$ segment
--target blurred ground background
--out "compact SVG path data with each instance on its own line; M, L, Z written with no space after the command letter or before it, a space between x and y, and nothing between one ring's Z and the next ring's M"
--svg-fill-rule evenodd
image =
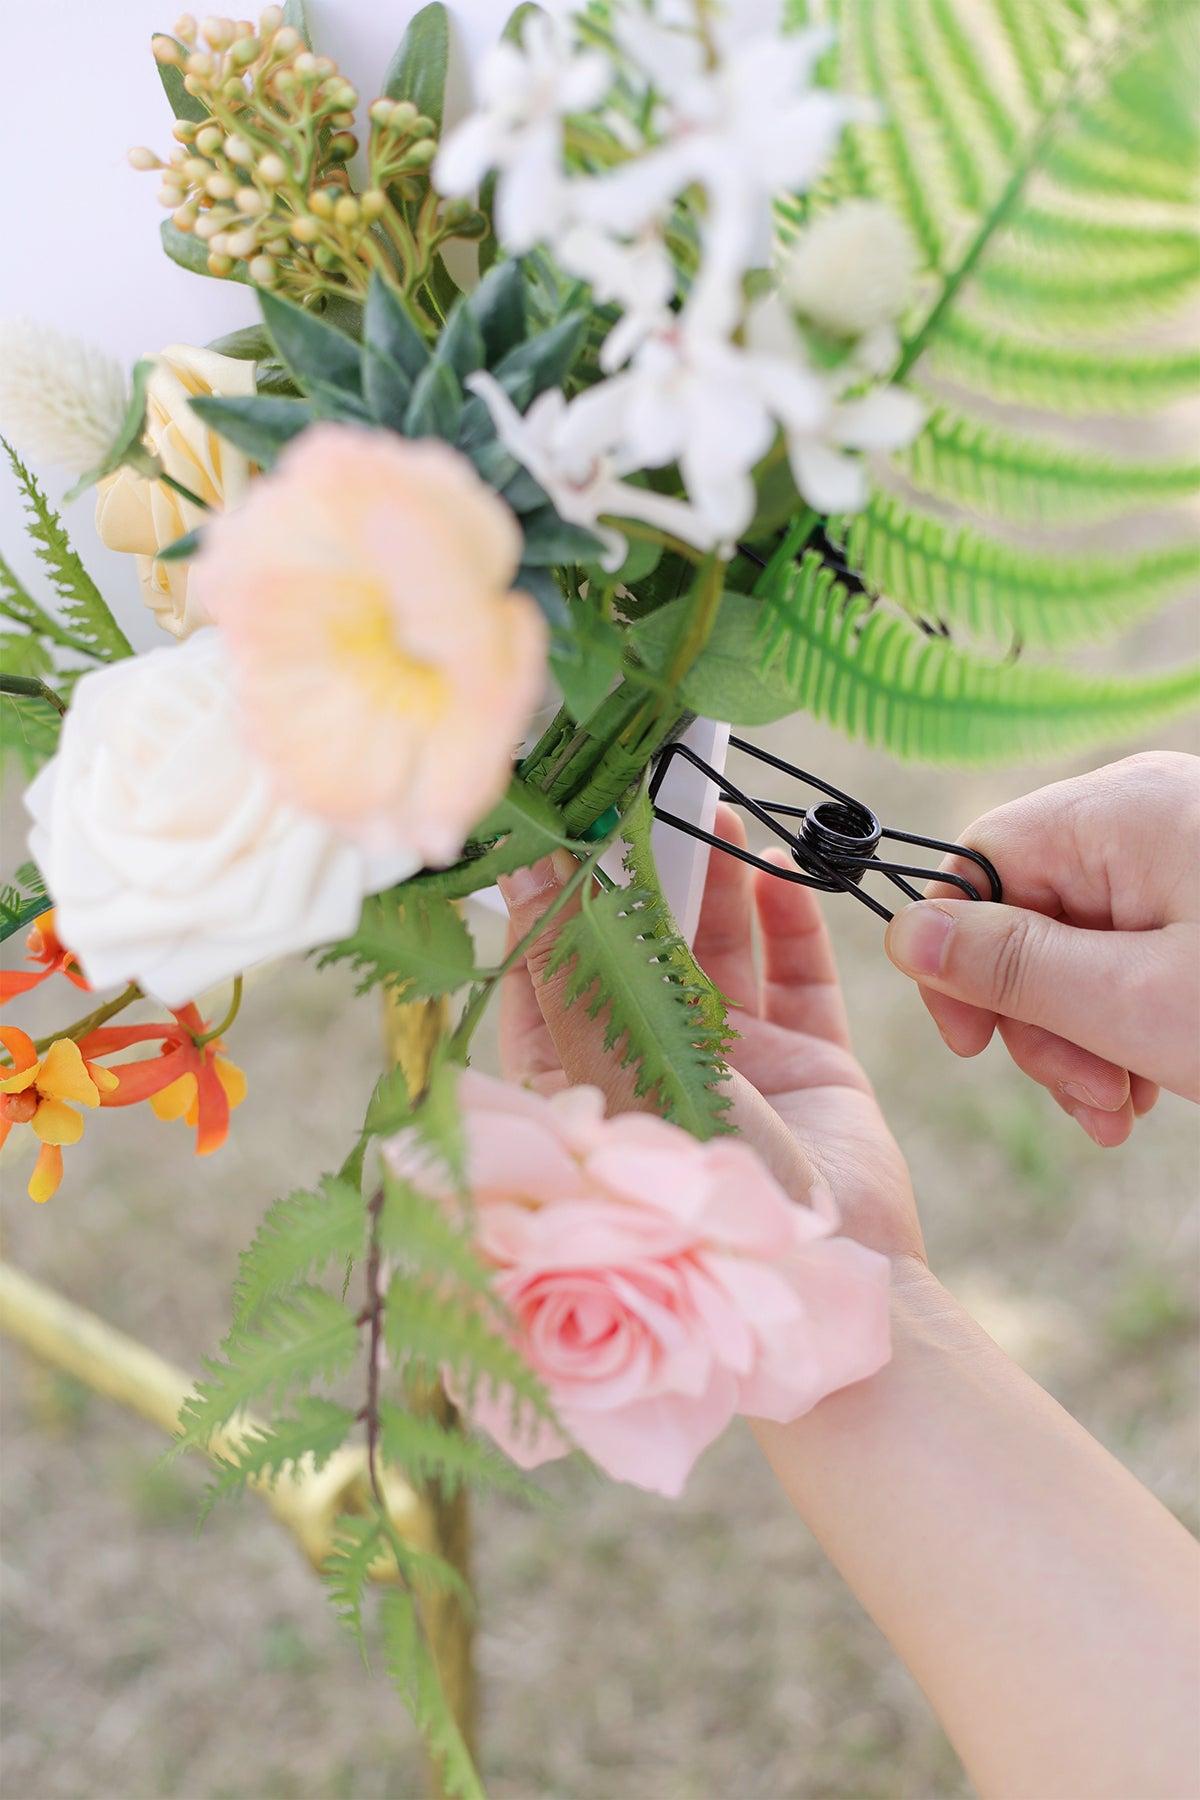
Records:
M497 1800L948 1800L969 1790L924 1702L777 1494L746 1432L736 1428L704 1457L681 1503L671 1505L560 1467L544 1477L559 1506L536 1515L500 1501L478 1508L484 1770ZM195 1534L202 1465L155 1466L163 1441L152 1430L8 1347L4 1356L3 1636L4 1792L9 1800L396 1800L422 1791L421 1760L402 1709L382 1679L367 1677L297 1550L254 1497L220 1510ZM1007 1348L1190 1526L1197 1527L1197 1130L1188 1108L1167 1096L1124 1151L1101 1153L994 1049L970 1065L950 1059L910 988L885 962L877 922L861 908L828 902L861 1053L914 1167L934 1267ZM190 1369L222 1336L237 1253L281 1183L304 1184L340 1158L379 1066L372 1005L351 1006L341 977L292 962L252 982L232 1046L252 1085L224 1152L195 1161L182 1126L158 1124L144 1108L91 1122L54 1203L37 1210L24 1197L25 1155L5 1158L5 1255ZM952 838L986 807L1084 763L965 776L904 770L801 719L762 736L876 803L883 817ZM1175 614L1142 634L1149 658L1195 652L1195 613ZM39 1015L62 1019L65 989Z

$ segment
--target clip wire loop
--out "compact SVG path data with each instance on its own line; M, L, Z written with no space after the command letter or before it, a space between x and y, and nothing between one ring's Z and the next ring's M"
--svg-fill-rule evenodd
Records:
M729 746L823 793L827 798L807 807L752 798L680 741L671 741L658 753L648 795L656 818L689 836L773 876L830 893L847 892L887 922L895 914L860 886L866 874L881 874L913 901L924 897L907 878L937 879L957 888L968 899L981 900L982 892L962 875L879 858L880 842L888 840L961 857L973 863L987 879L990 900L997 903L1004 897L1000 876L988 858L973 849L884 826L865 804L814 775L740 738L730 737ZM785 845L796 868L783 869L658 806L657 797L673 758L682 757L715 784L722 798L749 813ZM780 821L785 819L799 821L794 830Z

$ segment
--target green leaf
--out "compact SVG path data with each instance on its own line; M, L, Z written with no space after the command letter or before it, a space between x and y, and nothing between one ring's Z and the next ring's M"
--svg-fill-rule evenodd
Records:
M984 536L967 525L951 524L910 507L897 497L878 492L862 513L830 524L831 536L844 537L848 559L870 588L882 593L919 615L961 625L979 638L1006 646L1015 638L1021 644L1056 646L1093 641L1118 631L1195 580L1198 549L1193 541L1179 541L1151 550L1101 557L1078 557L1020 549Z
M496 378L519 410L525 410L540 393L550 388L563 386L578 356L584 341L588 317L584 310L569 313L548 329L527 339L501 358L494 370Z
M189 272L211 278L248 284L249 279L245 262L235 262L232 271L224 277L213 277L208 267L208 247L192 233L182 231L168 218L160 224L160 235L164 251L171 260Z
M250 1246L241 1254L234 1294L234 1320L237 1325L247 1322L267 1301L321 1272L332 1263L344 1263L361 1251L365 1229L365 1206L358 1187L326 1174L315 1191L298 1190L276 1201L266 1213Z
M394 1275L389 1287L384 1318L384 1339L393 1362L410 1378L437 1379L447 1370L469 1409L481 1387L497 1398L510 1397L516 1419L552 1416L543 1388L519 1350L500 1334L480 1309L475 1295L448 1290L445 1281L422 1275L415 1278L402 1271Z
M302 1286L266 1302L250 1323L235 1326L222 1345L223 1360L204 1359L205 1374L184 1404L179 1417L179 1445L206 1445L213 1432L256 1399L272 1404L291 1388L303 1387L319 1378L330 1379L352 1363L358 1348L358 1332L353 1316L343 1304L317 1288Z
M207 425L265 469L270 469L287 443L316 421L316 413L308 400L269 395L232 396L197 396L190 401L191 408Z
M432 997L454 991L475 978L474 951L468 928L448 900L428 891L411 891L407 885L365 900L357 931L321 954L320 966L347 959L359 976L359 993L381 983L394 988L406 999Z
M308 48L312 50L313 42L307 12L305 0L285 0L283 15L284 24L297 31Z
M265 289L257 293L263 318L279 356L305 391L314 399L330 400L362 399L362 349L352 338L313 313Z
M48 502L38 482L7 441L0 438L20 488L28 520L27 528L37 556L46 568L61 603L63 617L72 645L100 660L110 661L133 654L130 643L71 545L61 519Z
M686 941L676 934L667 944L666 954L676 976L687 991L692 993L712 1044L724 1048L738 1035L729 1024L725 1001L720 991L700 967ZM627 845L624 867L634 884L652 893L665 912L666 907L653 850L652 834L655 816L644 786L637 799L622 817L621 830Z
M525 286L519 262L509 259L489 269L467 300L467 305L481 332L485 351L485 366L490 369L524 340L526 328Z
M551 506L526 515L521 521L524 538L522 563L531 567L544 567L588 562L594 559L600 547L599 541L594 534L579 526L563 521Z
M446 8L437 0L433 0L413 16L385 73L382 92L390 99L411 101L420 113L432 120L439 133L442 127L445 88L449 54L449 32Z
M573 718L581 724L590 719L607 695L621 664L623 645L622 635L610 621L589 609L573 612L570 635L563 635L552 650L550 660L551 670L562 692L564 701Z
M455 304L436 346L435 356L451 368L461 386L467 377L483 367L486 353L483 334L475 317L464 297Z
M414 1600L407 1592L392 1587L381 1596L380 1609L384 1662L389 1676L421 1732L436 1770L439 1789L453 1800L485 1800L484 1791L443 1690L434 1658L424 1637Z
M199 98L189 93L184 84L184 72L176 65L159 62L155 59L158 75L174 116L178 119L201 123L211 116L207 108ZM179 42L179 48L186 53L188 47Z
M515 777L504 798L475 831L476 846L470 855L449 869L422 872L406 883L406 892L458 900L493 884L499 876L530 865L570 840L562 815L537 791Z
M382 1530L376 1518L344 1514L336 1523L333 1548L320 1573L337 1617L355 1639L365 1664L368 1660L363 1614L363 1606L371 1581L372 1566L386 1552Z
M401 1469L414 1485L436 1482L446 1495L451 1496L466 1484L529 1499L541 1499L541 1491L512 1463L489 1444L457 1428L445 1426L427 1413L418 1414L385 1401L380 1408L382 1450L387 1461Z
M288 1469L297 1481L308 1472L318 1473L341 1447L355 1423L354 1415L344 1407L316 1394L298 1396L292 1414L264 1426L256 1424L246 1429L235 1448L222 1448L216 1459L219 1473L206 1492L201 1517L205 1517L218 1501L241 1491L251 1480L273 1488Z
M53 708L46 704L7 693L0 694L0 762L6 768L10 761L17 763L26 781L55 753L62 722ZM28 632L0 634L0 676L21 676L52 681L55 673L53 659L39 638ZM0 911L0 928L5 915Z
M1027 761L1144 732L1200 703L1200 669L1190 668L1161 675L1119 680L1019 662L990 663L959 651L940 636L924 636L909 622L848 594L817 555L809 553L781 593L768 599L763 612L764 666L778 679L771 665L779 657L796 707L897 755L934 763L965 765L1020 759Z
M585 895L580 911L560 927L547 973L569 969L563 997L567 1007L582 999L591 1018L605 1014L605 1048L616 1051L621 1065L636 1068L636 1092L653 1094L662 1113L703 1140L721 1129L728 1100L718 1089L725 1074L722 1050L697 1003L699 996L679 978L670 954L678 936L660 900L647 889L633 886Z
M451 368L444 362L435 360L430 363L415 382L404 422L404 433L410 437L437 437L454 443L462 413L462 390Z
M40 873L32 863L25 863L18 868L11 882L0 888L0 942L33 923L51 905Z
M157 552L157 560L163 562L186 561L196 554L201 546L203 535L201 528L197 527L183 534Z
M792 684L773 669L760 669L756 648L760 640L764 602L726 590L708 642L680 685L680 698L687 709L700 715L747 726L768 724L797 710ZM688 602L675 602L636 622L630 629L630 639L648 668L655 673L664 672L679 631L678 609Z
M376 272L372 275L364 315L364 344L380 351L413 382L419 377L430 361L431 352L419 328L402 299L385 279Z
M239 360L263 361L274 357L274 346L265 326L258 324L238 328L211 341L207 347L214 352Z
M936 497L999 518L1057 524L1113 518L1150 507L1186 501L1200 488L1200 463L1195 460L1131 461L1077 449L1057 439L1021 435L995 429L946 405L933 409L921 434L909 448L893 455L893 462L913 484Z

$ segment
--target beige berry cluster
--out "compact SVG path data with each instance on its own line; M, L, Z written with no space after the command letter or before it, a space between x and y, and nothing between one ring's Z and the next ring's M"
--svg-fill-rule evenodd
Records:
M481 237L487 222L464 201L443 202L429 187L428 172L437 150L435 125L409 101L380 98L370 105L366 189L355 192L346 165L361 147L353 129L359 95L330 58L314 54L276 6L268 6L256 25L247 20L180 18L172 35L153 38L153 55L207 111L204 121L178 120L173 128L177 143L166 161L144 146L128 153L133 168L161 171L159 197L176 227L206 245L209 273L228 277L241 262L253 284L278 288L305 303L334 292L362 299L374 269L420 304L420 290L431 275L436 254L449 237Z

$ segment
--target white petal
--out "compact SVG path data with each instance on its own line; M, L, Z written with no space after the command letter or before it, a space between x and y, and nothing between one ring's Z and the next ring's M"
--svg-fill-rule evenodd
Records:
M481 113L467 118L444 137L434 163L433 180L438 191L451 196L464 196L473 192L486 173L495 165L505 134L492 115Z
M911 442L920 430L925 418L925 408L915 395L895 387L879 389L862 397L841 403L835 410L832 425L833 434L838 442L850 449L883 451L897 449Z
M834 514L857 511L865 504L868 492L867 473L862 464L814 438L797 438L789 445L789 458L798 489L808 504L820 512Z

